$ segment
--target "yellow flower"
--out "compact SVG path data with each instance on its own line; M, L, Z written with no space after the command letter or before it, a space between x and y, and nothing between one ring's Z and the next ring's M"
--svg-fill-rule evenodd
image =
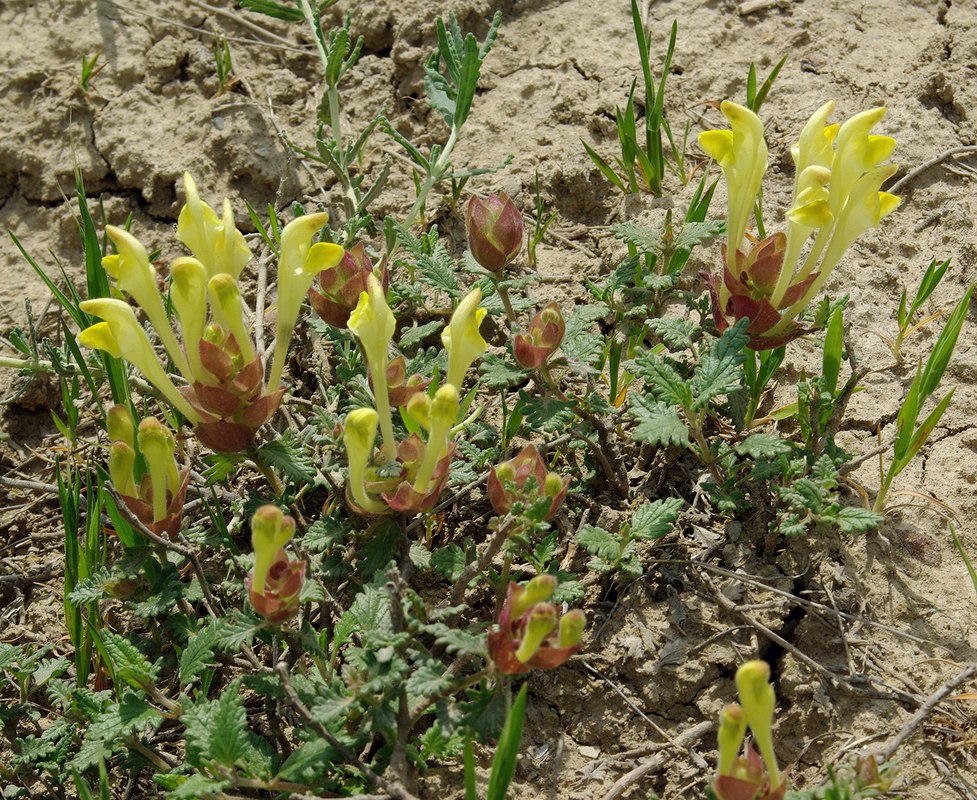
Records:
M727 100L722 102L721 109L729 122L732 130L708 130L699 135L699 142L705 152L719 163L726 179L728 199L727 226L727 257L730 268L738 275L735 263L737 251L742 243L767 164L768 149L763 136L763 125L755 113L744 107ZM720 295L725 308L726 294L721 286Z
M181 480L174 453L175 447L175 439L169 429L154 418L148 416L140 422L138 433L139 449L146 461L152 493L153 521L159 522L168 516L168 492L175 495L179 489Z
M282 230L282 243L278 271L278 308L277 329L274 355L268 383L270 391L274 391L279 384L289 343L304 299L316 275L323 270L337 265L343 257L343 249L338 245L323 242L312 244L312 238L328 221L328 213L317 213L303 216L292 221Z
M252 544L255 554L255 564L252 575L252 590L259 595L264 593L268 574L276 559L278 552L294 537L295 525L293 518L284 516L278 507L266 504L255 511L251 521L252 533Z
M776 791L780 784L779 770L773 747L772 724L776 700L774 689L769 683L770 669L766 662L759 660L753 660L740 665L735 678L743 715L750 728L766 767L770 782L770 792Z
M171 282L170 297L180 323L187 357L194 379L207 384L214 383L211 374L202 367L199 351L199 343L204 334L208 312L207 303L207 286L206 271L203 265L198 259L191 257L182 257L174 260L171 265Z
M255 360L255 353L244 323L244 308L237 283L228 273L222 273L212 277L208 283L208 288L211 299L211 308L216 323L233 335L245 365Z
M79 306L85 313L100 317L106 321L92 325L78 334L78 342L84 346L105 351L117 358L123 358L135 366L166 398L176 408L195 425L202 419L182 396L160 364L145 332L137 320L130 306L121 300L106 298L83 300Z
M388 349L396 327L396 320L386 301L383 287L374 275L369 275L367 283L367 290L361 293L358 304L349 317L348 327L356 336L366 355L374 392L374 397L383 439L383 456L388 461L393 461L396 456L396 444L393 433L386 373L388 361Z
M429 433L422 460L415 477L413 488L419 494L424 495L428 490L437 464L446 453L450 440L451 429L457 417L459 408L459 395L457 387L449 383L440 387L431 402L428 421Z
M176 367L187 380L191 379L189 365L172 329L156 282L156 273L149 261L145 247L130 233L120 228L108 225L106 231L118 250L118 255L103 258L103 265L108 273L115 279L119 288L133 298L146 314Z
M194 180L186 171L183 177L186 201L179 215L177 227L178 237L205 267L208 278L221 273L228 273L236 280L252 255L243 236L236 228L230 203L226 198L223 205L223 216L220 220L212 209L200 199Z
M487 309L479 307L481 299L481 290L476 287L459 303L441 336L443 345L449 359L446 383L459 387L463 384L465 374L474 361L486 351L487 344L479 331L480 325L487 313Z
M365 512L380 514L385 513L390 510L385 504L369 496L365 489L366 470L372 455L376 436L378 417L377 412L368 408L361 408L351 411L346 417L343 436L349 467L349 491L356 505Z

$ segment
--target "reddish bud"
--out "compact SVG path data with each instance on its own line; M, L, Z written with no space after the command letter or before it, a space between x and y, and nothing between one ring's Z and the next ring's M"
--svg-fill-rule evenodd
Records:
M565 335L565 322L558 304L553 301L537 313L530 323L528 334L517 334L514 338L513 349L516 360L523 366L532 369L540 367L559 347Z
M521 250L523 237L523 226L522 215L508 196L503 193L499 195L491 195L484 199L472 196L467 207L466 222L467 237L470 250L477 263L485 269L498 275L515 259Z
M546 469L546 465L535 446L530 443L513 458L495 467L491 467L487 483L487 492L495 513L501 516L509 513L517 502L528 505L546 498L550 498L550 506L544 519L549 520L554 516L565 498L570 481L570 477L563 477ZM530 477L534 482L530 483Z
M327 323L339 328L346 328L350 314L355 309L361 293L367 289L367 277L373 273L373 266L365 250L363 243L358 243L345 251L341 261L334 267L325 269L318 274L318 286L308 290L308 297L316 313Z
M250 600L255 610L272 624L281 624L295 613L299 606L299 598L305 577L306 561L290 561L284 549L280 549L268 573L264 592L260 595L253 590L251 573L245 579L245 585L248 591Z

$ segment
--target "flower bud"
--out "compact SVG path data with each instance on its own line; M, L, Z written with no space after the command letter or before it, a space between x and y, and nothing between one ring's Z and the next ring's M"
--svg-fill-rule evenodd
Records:
M552 302L538 312L530 323L528 334L517 334L513 341L513 350L515 358L522 366L532 369L540 367L559 347L565 335L565 322L558 303Z
M517 502L531 505L545 498L549 498L551 502L544 518L549 521L554 516L565 498L570 481L569 476L563 477L554 472L547 472L545 463L534 445L528 445L513 458L497 466L491 467L487 484L487 492L495 513L501 516L509 513Z
M536 654L543 642L556 626L557 620L555 607L547 603L539 603L533 607L526 624L524 635L521 644L514 655L521 663L526 663Z
M251 520L252 534L251 539L255 554L255 564L252 574L252 586L255 592L260 595L265 593L265 585L271 568L278 556L279 552L293 537L295 530L295 524L292 518L284 515L278 507L271 505L265 505L256 510Z
M719 758L718 775L731 775L741 745L744 738L747 724L742 710L738 705L732 704L725 707L721 713L718 735Z
M487 344L479 330L481 324L488 310L478 306L481 301L481 290L477 287L462 299L441 335L443 346L449 357L446 383L461 387L466 373L471 366L487 349Z
M168 492L175 495L181 482L174 454L175 440L169 429L153 417L147 417L140 422L138 433L139 448L146 461L151 487L151 499L153 511L153 522L161 522L168 514L169 501Z
M122 404L117 404L107 411L107 429L110 442L123 442L131 448L135 445L135 429L132 415L128 407Z
M774 689L769 683L770 667L764 660L751 660L740 666L736 674L736 683L744 716L751 730L767 770L772 790L776 790L780 785L779 771L773 747L772 724L776 700Z
M523 237L523 226L522 215L508 196L503 193L499 195L491 195L483 200L476 196L471 198L467 207L466 224L468 244L473 256L480 266L499 276L508 264L514 260L521 250Z
M519 618L534 605L549 600L557 586L557 580L555 576L548 574L544 574L535 577L522 587L518 587L514 593L510 612L513 618Z
M280 624L293 615L298 608L307 565L305 561L291 561L283 549L279 549L269 569L262 592L258 592L255 588L253 576L249 575L244 579L251 603L257 612L273 624Z
M350 314L356 307L360 294L367 289L367 279L373 272L373 266L366 252L363 243L358 243L345 251L341 260L333 267L328 267L319 273L317 279L318 287L309 288L308 295L311 304L318 315L327 323L339 328L346 328Z
M124 497L137 497L137 492L134 481L133 469L135 462L135 453L133 448L124 441L114 441L111 447L109 457L109 471L112 483L118 493Z
M582 640L586 619L583 611L579 609L572 609L561 617L559 627L558 647L563 648L569 648L578 646Z

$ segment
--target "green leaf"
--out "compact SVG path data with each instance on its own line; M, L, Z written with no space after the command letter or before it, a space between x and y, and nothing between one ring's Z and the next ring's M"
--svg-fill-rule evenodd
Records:
M788 442L774 434L757 433L734 446L734 450L738 455L751 457L755 460L765 459L770 460L793 453L793 446Z
M669 317L664 317L650 320L648 326L665 344L672 352L690 349L692 343L692 337L696 331L697 327L693 321L687 318Z
M327 770L332 764L337 754L330 744L324 740L316 738L303 743L298 749L294 750L279 770L277 780L284 781L314 783L320 779L320 774Z
M605 561L613 563L620 557L622 544L620 536L602 528L588 524L582 527L576 534L577 542L589 553Z
M316 471L315 464L310 448L303 442L298 437L292 430L286 429L284 433L277 439L267 442L258 449L258 456L262 463L274 468L290 481L297 484L310 483L314 480Z
M486 655L486 641L483 635L472 633L453 626L449 626L440 622L435 622L424 626L424 630L434 636L436 642L452 654L463 654Z
M114 666L116 676L134 688L145 688L154 684L159 676L160 668L159 664L151 664L135 645L126 638L105 629L102 634L105 649Z
M401 350L405 351L419 344L425 339L445 326L441 320L435 320L419 326L415 323L411 328L404 329L401 333L399 337L398 343Z
M830 320L823 345L822 386L823 391L833 396L837 388L843 347L843 310L840 306L833 313Z
M235 651L245 644L250 644L257 630L263 626L263 622L240 612L233 612L227 616L213 621L211 625L214 631L214 643L217 650L225 652Z
M632 529L631 535L637 538L648 540L654 540L662 537L672 530L673 525L686 502L680 498L669 497L660 499L644 504L637 509L633 517L631 525Z
M232 767L245 756L247 747L246 737L247 729L247 720L245 710L238 691L238 686L235 682L223 690L216 702L217 706L211 729L209 755L214 760L228 767Z
M692 409L700 412L717 396L734 392L739 389L742 379L741 365L744 359L742 352L749 339L746 330L749 320L744 318L725 331L701 359L692 381L692 392L695 398Z
M924 367L921 388L921 398L925 399L936 390L952 355L963 323L969 310L970 302L975 285L971 284L949 317Z
M674 406L633 393L630 398L629 413L638 423L632 434L635 440L657 446L687 447L689 443L689 429Z
M278 19L286 21L302 21L304 18L302 11L295 4L289 5L285 5L268 0L238 0L238 4L245 9L259 13Z
M834 521L843 533L861 533L878 528L884 520L884 516L865 508L850 506L840 508L834 517Z
M523 391L519 391L522 410L527 424L534 430L548 433L563 432L573 421L575 417L574 409L576 405L573 401L563 401L549 395L542 397L531 397Z
M432 558L431 552L422 542L414 541L410 543L409 554L410 561L413 566L419 569L430 569Z
M448 691L452 685L452 679L445 674L445 665L434 659L428 659L419 665L411 674L406 683L407 690L411 699L416 703L419 699L436 697Z
M234 781L213 779L200 773L196 773L188 777L172 774L156 774L152 777L165 788L170 789L166 794L167 800L199 800L203 798L220 796L223 790L232 786Z
M445 547L440 548L432 552L430 559L431 567L450 581L454 581L461 575L468 563L469 558L465 550L455 543L451 543Z
M648 391L654 394L656 398L665 400L671 405L676 405L686 409L692 408L693 398L689 382L682 377L663 357L651 352L644 352L635 361L635 369L638 374L645 379Z
M179 671L181 684L185 686L191 684L200 674L213 665L214 651L217 637L215 627L209 626L200 631L190 635L187 645L180 655Z
M527 696L528 684L524 683L506 718L493 761L487 789L486 800L505 800L515 769L521 739Z
M118 707L118 714L123 730L131 730L140 731L149 726L161 722L163 718L161 713L144 699L127 690L123 695Z
M510 362L490 353L486 353L480 361L479 369L480 381L491 388L506 388L522 382L526 380L528 372L517 364Z

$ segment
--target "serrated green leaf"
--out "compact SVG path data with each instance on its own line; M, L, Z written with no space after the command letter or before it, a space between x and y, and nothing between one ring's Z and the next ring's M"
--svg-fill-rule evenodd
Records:
M143 688L153 685L159 676L160 664L151 664L132 642L126 638L106 630L101 633L105 649L113 664L116 676L135 688Z
M74 604L82 604L100 600L107 596L107 584L109 577L109 573L107 569L102 568L77 584L72 591L68 593L68 599Z
M434 659L429 659L418 665L410 675L406 683L407 689L412 705L423 698L436 697L449 690L452 685L451 677L445 675L445 665Z
M756 460L763 459L771 460L783 455L788 455L794 451L791 443L774 434L757 433L750 436L733 447L738 455L751 457Z
M303 782L308 784L315 783L321 774L331 767L337 754L330 744L324 740L316 738L304 743L297 749L293 751L278 772L277 779L281 781Z
M416 541L410 543L409 556L412 565L419 569L427 569L431 567L431 553L423 543Z
M247 747L247 720L245 710L235 683L225 689L217 700L210 735L209 757L215 761L228 767L232 767L245 756Z
M440 622L436 622L425 625L424 630L434 636L436 642L452 654L486 655L486 641L484 635L472 633Z
M155 774L153 778L165 788L171 789L166 794L167 800L199 800L204 797L219 796L223 790L233 785L233 781L214 779L199 773L187 776Z
M181 685L189 685L205 670L213 665L214 651L217 638L215 628L209 626L190 636L187 645L180 655L180 663L179 670Z
M539 397L531 397L521 390L519 396L524 417L528 425L534 430L549 433L565 430L573 421L575 417L574 409L576 404L572 401L563 401L551 396Z
M690 349L692 343L692 337L698 327L690 319L674 317L664 317L650 320L648 326L665 344L672 352Z
M692 392L695 399L691 409L701 412L715 397L736 391L740 386L742 379L742 363L744 358L742 351L749 339L746 330L749 319L743 318L723 333L702 357L691 382Z
M422 325L415 325L402 331L398 339L398 343L401 350L405 351L419 344L428 337L444 327L444 323L440 320L435 320Z
M461 575L468 563L468 555L457 543L451 543L445 547L439 548L431 553L430 563L432 568L450 581L454 581Z
M638 424L632 434L635 440L657 446L687 447L689 443L689 430L675 406L638 395L632 395L630 399L629 413Z
M656 398L665 400L671 405L676 405L686 409L691 407L693 398L689 383L660 355L650 352L644 352L634 362L635 370L646 382L648 391L653 394Z
M834 517L834 521L842 532L849 533L861 533L878 528L884 520L884 516L864 508L852 506L847 506L841 508Z
M264 624L260 620L244 615L239 612L234 612L211 623L214 631L214 645L217 650L225 652L238 650L245 643L250 644L256 632Z
M487 352L480 361L479 369L480 381L491 388L506 388L525 381L528 372L517 364L510 362Z
M672 527L685 503L681 498L670 497L660 499L644 504L637 509L632 520L632 536L642 539L649 540L659 539L671 531Z
M149 725L157 724L163 720L162 714L144 699L131 692L126 691L123 695L118 707L119 720L124 730L133 730L140 731Z
M273 467L291 482L299 484L313 482L315 475L315 464L311 451L297 436L293 431L288 429L277 439L267 442L259 448L258 455L263 464Z
M616 534L599 527L587 524L576 533L577 542L590 554L609 562L613 562L620 556L622 544L620 537Z

